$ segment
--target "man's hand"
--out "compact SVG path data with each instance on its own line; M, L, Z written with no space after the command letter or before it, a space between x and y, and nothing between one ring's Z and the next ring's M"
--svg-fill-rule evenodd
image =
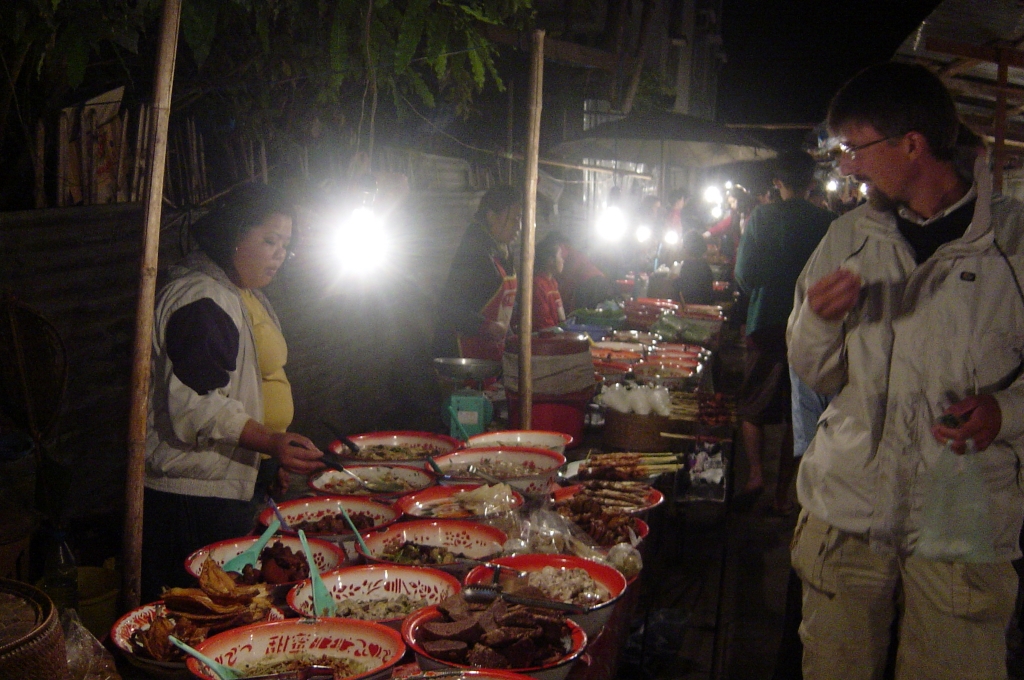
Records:
M324 467L320 460L324 454L307 438L298 434L285 432L271 434L271 450L267 452L276 458L284 469L299 475L307 475Z
M848 312L856 305L859 299L862 281L859 275L849 270L840 268L820 279L807 290L807 302L816 315L827 321L837 321L843 319Z
M960 455L965 453L967 439L973 439L977 451L985 450L995 439L1001 428L1001 410L995 398L986 394L969 397L951 406L945 411L944 416L953 416L960 424L954 427L938 423L932 426L932 434L941 443L950 443L954 452Z

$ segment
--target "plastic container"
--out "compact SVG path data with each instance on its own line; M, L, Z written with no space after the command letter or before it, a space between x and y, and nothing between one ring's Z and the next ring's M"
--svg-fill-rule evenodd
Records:
M581 443L587 407L594 393L594 387L582 391L560 395L533 394L531 429L552 431L564 433L574 438L568 449ZM522 423L519 393L506 389L506 397L508 402L510 429L519 429Z
M66 609L78 609L78 569L76 560L66 540L66 535L62 532L56 532L51 536L47 550L44 565L44 574L41 584L43 592L52 600L58 611L62 612Z
M107 567L79 566L78 571L78 595L79 603L78 612L83 625L99 639L104 638L118 618L118 601L120 578L116 571Z

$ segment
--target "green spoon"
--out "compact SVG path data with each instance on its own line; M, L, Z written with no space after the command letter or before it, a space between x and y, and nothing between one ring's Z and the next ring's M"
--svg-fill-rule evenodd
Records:
M344 507L339 507L344 518L354 533L356 538L366 555L371 555L370 551L357 528Z
M308 563L312 587L314 611L316 616L334 617L337 612L336 603L323 582L309 547L304 531L300 529L298 535Z
M274 518L260 537L254 544L244 551L226 562L223 567L225 572L232 572L241 573L246 566L255 566L260 554L274 534L277 532L281 525L280 521L276 518Z
M217 662L173 636L168 636L169 641L184 652L204 664L217 676L222 680L237 680L243 677L242 674L232 668Z

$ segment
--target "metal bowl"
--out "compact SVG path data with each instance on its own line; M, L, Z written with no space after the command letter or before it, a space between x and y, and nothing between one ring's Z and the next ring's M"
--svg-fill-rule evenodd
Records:
M443 377L459 380L484 380L496 376L500 373L502 366L500 362L490 360L466 358L443 357L434 359L435 370Z

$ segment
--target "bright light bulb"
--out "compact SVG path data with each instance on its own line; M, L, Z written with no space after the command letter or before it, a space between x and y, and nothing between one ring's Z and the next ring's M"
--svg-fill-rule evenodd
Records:
M680 242L680 236L679 232L672 230L668 230L665 234L663 238L664 242L668 245L674 245Z
M720 203L724 200L720 189L716 186L708 186L703 193L703 197L706 202L713 203Z
M724 183L724 187L727 191L728 190L732 189L734 185L731 181L727 181Z
M838 182L834 179L830 179L826 185L826 190L829 192L836 192L839 187Z
M865 196L868 194L869 189L868 184L864 183L860 185L860 193Z
M635 234L635 236L638 242L643 243L647 242L651 238L652 234L652 230L650 226L642 224L637 227Z
M711 216L716 220L721 218L723 214L723 210L721 205L716 205L711 208Z
M599 236L606 241L616 242L622 239L626 232L627 228L627 222L626 217L621 208L613 205L606 207L599 217L596 224L596 229Z
M381 221L370 208L361 207L354 210L340 225L335 235L334 246L335 255L340 262L345 272L364 274L375 270L384 264L390 253L391 243Z

